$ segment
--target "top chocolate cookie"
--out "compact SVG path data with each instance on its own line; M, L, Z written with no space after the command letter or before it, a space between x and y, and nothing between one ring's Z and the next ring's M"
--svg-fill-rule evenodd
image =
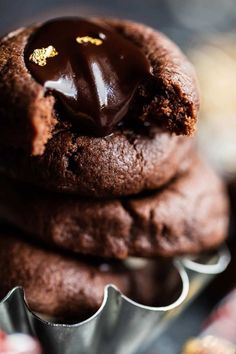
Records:
M73 17L52 20L44 24L16 31L1 39L0 44L0 92L1 96L0 113L2 121L0 133L0 143L26 149L34 155L42 155L47 141L61 129L66 129L81 135L104 136L118 130L122 127L135 127L141 125L157 125L177 134L191 135L195 129L199 104L199 100L194 70L189 62L177 47L162 34L146 26L128 21L92 18L88 20Z

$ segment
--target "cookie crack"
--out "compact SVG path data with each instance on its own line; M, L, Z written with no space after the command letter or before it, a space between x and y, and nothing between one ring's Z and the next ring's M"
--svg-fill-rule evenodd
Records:
M125 240L126 245L128 249L129 249L133 242L136 238L137 233L136 232L138 226L137 225L139 222L139 217L130 204L129 201L125 200L126 199L121 199L121 204L126 213L128 214L131 220L131 223L129 233L129 238Z

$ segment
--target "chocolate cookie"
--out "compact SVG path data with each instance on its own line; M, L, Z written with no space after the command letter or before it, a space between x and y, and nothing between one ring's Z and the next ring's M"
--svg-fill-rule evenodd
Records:
M216 247L226 238L228 222L228 205L223 184L211 169L196 157L191 168L188 172L174 180L162 189L145 195L111 200L98 200L80 199L74 195L49 194L1 177L0 202L0 219L16 226L23 231L28 234L29 239L37 239L76 252L107 257L124 258L130 255L143 257L168 256L199 252Z
M61 317L65 320L72 319L77 320L86 315L90 315L100 307L104 294L104 287L108 284L113 284L122 292L134 300L150 306L165 305L172 301L179 289L180 279L177 272L171 262L166 263L162 261L148 261L142 267L134 268L124 262L109 262L96 259L78 258L41 248L36 245L26 243L19 234L15 237L13 232L2 231L0 238L0 294L1 298L15 286L22 286L25 291L27 301L32 310L50 316Z
M153 124L178 134L190 135L194 132L199 108L199 99L194 70L186 58L176 46L161 33L141 24L122 20L65 18L53 20L41 25L20 29L5 36L0 42L0 94L1 98L0 111L1 120L0 143L26 149L34 155L42 155L48 140L56 134L59 129L69 129L73 133L89 135L106 135L120 130L120 126L130 125L134 127L140 124Z
M43 156L30 156L19 149L0 147L0 172L19 180L26 181L41 186L50 190L54 190L77 193L81 196L104 197L121 196L135 194L145 190L158 188L167 182L177 174L182 173L190 167L193 157L194 143L192 138L172 136L168 133L160 132L157 128L149 129L149 135L137 135L131 131L117 132L109 136L101 138L78 136L68 131L59 133L49 141Z

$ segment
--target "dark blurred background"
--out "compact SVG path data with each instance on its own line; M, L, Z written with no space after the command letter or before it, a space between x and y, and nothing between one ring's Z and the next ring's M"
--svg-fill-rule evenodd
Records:
M74 15L79 16L93 15L126 18L144 23L161 30L179 44L196 67L202 94L201 117L198 136L199 146L206 157L225 178L231 178L236 172L235 152L236 148L236 87L235 83L236 77L236 0L111 0L89 0L85 1L59 0L16 0L12 1L0 0L0 35L28 24L58 16ZM217 296L212 296L218 292L214 284L187 310L180 317L150 349L150 354L177 354L185 340L191 336L197 335L205 318L217 300Z
M0 27L0 32L3 33L36 21L47 19L54 16L75 15L83 16L88 15L113 16L127 18L134 20L143 22L149 25L162 30L183 46L191 46L191 40L210 32L227 32L236 26L236 4L235 0L139 0L96 0L89 0L85 1L75 0L16 0L12 1L0 0L0 12L1 16Z

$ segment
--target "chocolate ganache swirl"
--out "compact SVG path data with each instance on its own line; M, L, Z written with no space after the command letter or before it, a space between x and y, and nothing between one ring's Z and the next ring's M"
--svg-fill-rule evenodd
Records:
M63 107L72 121L77 123L82 130L100 136L105 136L114 130L118 123L122 122L128 111L132 100L139 85L143 83L150 75L151 67L144 53L133 43L120 34L112 27L77 17L69 17L51 20L38 27L30 38L25 50L25 62L30 73L45 88L45 92L53 94Z

